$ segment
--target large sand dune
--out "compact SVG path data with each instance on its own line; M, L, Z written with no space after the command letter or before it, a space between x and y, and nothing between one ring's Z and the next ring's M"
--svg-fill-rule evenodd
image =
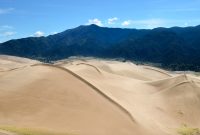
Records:
M9 126L33 128L47 130L54 132L85 135L177 135L177 130L182 124L186 124L192 127L200 127L200 81L198 76L183 74L178 74L152 67L144 66L139 66L129 62L125 62L91 59L69 59L55 62L53 65L43 64L39 62L15 57L1 56L0 59L0 126Z

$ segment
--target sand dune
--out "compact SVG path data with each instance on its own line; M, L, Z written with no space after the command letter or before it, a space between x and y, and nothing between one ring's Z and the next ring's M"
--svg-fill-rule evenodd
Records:
M182 124L186 124L192 127L200 127L200 81L198 76L183 74L178 74L152 67L136 65L130 62L122 62L106 60L88 59L68 59L56 62L52 65L47 64L43 64L39 62L26 59L4 56L0 56L0 125L20 127L37 128L54 132L85 135L177 135L177 130Z

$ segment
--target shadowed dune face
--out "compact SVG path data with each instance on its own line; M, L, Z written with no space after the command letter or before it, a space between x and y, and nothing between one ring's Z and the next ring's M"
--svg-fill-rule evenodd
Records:
M135 65L129 62L124 63L115 61L88 59L80 60L76 59L72 59L55 62L55 65L47 65L34 61L12 57L5 57L0 57L0 125L5 125L18 127L39 128L59 132L84 135L166 135L177 134L177 130L183 123L195 127L200 127L200 82L199 78L192 75L182 75L172 74L163 70L151 67Z

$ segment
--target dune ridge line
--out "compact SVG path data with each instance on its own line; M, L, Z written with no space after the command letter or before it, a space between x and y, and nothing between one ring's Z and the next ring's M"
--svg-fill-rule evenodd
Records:
M91 64L83 63L79 63L75 65L84 65L92 67L95 69L96 69L97 72L101 74L102 74L100 70L101 69L99 69L95 66Z
M156 71L160 73L164 74L170 77L173 77L169 74L164 72L154 68L146 67L148 66L143 66L143 68L151 70Z
M28 66L21 66L23 67L18 67L6 70L0 70L0 72L7 72L15 70L20 69L27 67Z
M103 92L98 88L89 82L88 81L77 74L66 68L57 66L56 65L46 64L42 63L43 64L39 63L41 64L37 64L31 65L32 67L37 66L45 66L59 69L64 71L72 75L78 79L79 80L83 82L94 90L101 95L111 102L115 105L121 110L129 116L131 120L135 123L137 123L136 121L130 112L124 107L113 99Z

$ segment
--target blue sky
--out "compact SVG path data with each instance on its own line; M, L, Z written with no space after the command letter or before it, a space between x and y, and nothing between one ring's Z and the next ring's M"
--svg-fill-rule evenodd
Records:
M27 37L32 36L45 36L66 30L67 29L76 27L80 25L85 25L94 23L101 26L110 27L134 28L143 29L151 29L157 27L165 27L180 26L182 27L200 25L200 0L0 0L0 42L3 42L12 39Z

